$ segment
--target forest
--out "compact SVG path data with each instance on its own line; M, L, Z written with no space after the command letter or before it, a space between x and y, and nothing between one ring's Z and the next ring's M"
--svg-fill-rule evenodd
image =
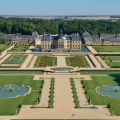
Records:
M79 33L81 37L82 35L85 31L88 31L91 35L95 35L103 33L109 33L113 34L120 33L120 20L116 21L118 22L113 22L109 20L97 20L99 21L91 20L81 20L77 19L73 20L62 20L58 19L50 20L36 19L24 18L20 18L12 17L8 18L0 17L0 33L11 34L22 33L20 34L27 35L31 35L33 31L37 31L40 35L46 33L54 34L58 34L59 27L61 29L62 29L64 34L68 34L69 35L73 33Z

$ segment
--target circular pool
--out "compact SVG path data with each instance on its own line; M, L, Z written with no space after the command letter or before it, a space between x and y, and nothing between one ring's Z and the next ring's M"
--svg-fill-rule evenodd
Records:
M107 86L98 87L97 89L98 93L99 93L106 96L110 96L116 98L120 98L120 86L114 85L105 85Z
M64 67L60 67L56 68L52 68L52 70L72 70L72 68Z
M13 84L15 85L10 85L0 86L0 97L7 98L16 97L27 94L28 93L30 88L22 85Z

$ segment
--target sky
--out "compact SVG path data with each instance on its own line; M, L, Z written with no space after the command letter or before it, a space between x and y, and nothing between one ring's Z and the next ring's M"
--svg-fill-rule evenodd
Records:
M30 15L41 16L60 15L58 16L65 15L101 15L120 15L120 0L0 0L0 15Z

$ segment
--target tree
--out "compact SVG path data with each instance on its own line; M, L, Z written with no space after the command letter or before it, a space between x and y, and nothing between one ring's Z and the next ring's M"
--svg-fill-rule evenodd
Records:
M5 44L5 39L1 37L0 40L0 44Z

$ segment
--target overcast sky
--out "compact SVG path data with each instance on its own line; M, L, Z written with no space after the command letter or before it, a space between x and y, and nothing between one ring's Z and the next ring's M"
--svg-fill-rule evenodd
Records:
M120 0L0 0L0 15L41 15L39 16L44 15L120 15Z

